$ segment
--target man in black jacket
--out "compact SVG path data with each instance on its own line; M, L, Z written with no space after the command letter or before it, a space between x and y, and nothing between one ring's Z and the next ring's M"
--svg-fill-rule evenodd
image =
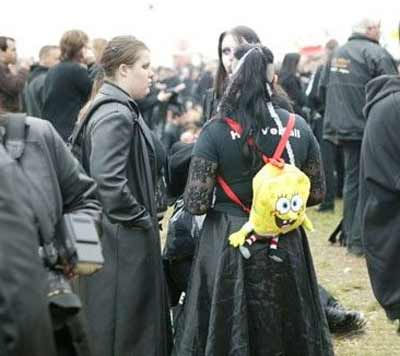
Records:
M26 113L31 116L42 118L42 109L44 102L44 85L46 76L49 69L60 62L60 51L59 47L47 45L47 46L42 47L39 53L39 64L33 67L28 77L23 93L23 102Z
M42 111L42 118L49 120L53 125L64 141L67 141L72 132L80 111L89 98L92 87L92 82L87 67L86 57L89 50L89 38L84 32L77 30L72 30L64 33L60 41L61 58L61 62L49 70L46 76L44 87L44 101Z
M400 76L381 76L369 82L366 89L367 98L367 104L364 112L368 120L365 130L361 153L360 205L361 209L361 229L369 275L375 296L386 312L389 319L400 319L400 278L398 272L400 268L400 163L400 142L399 138L400 126Z
M393 59L389 53L379 45L380 31L380 23L370 19L364 19L353 27L353 33L346 44L340 47L334 52L329 69L323 72L321 80L329 75L329 81L327 87L326 104L324 128L324 138L330 137L343 147L345 171L343 224L343 228L347 241L348 252L354 255L360 256L364 254L360 233L360 217L358 204L359 170L360 152L366 120L362 112L365 102L365 85L372 79L383 74L396 74L397 70Z

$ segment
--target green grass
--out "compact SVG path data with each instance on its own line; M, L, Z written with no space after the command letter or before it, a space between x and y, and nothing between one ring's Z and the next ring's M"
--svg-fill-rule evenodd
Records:
M364 258L353 257L346 254L346 249L337 245L331 245L328 241L328 237L340 220L342 212L342 202L337 200L335 213L317 213L313 207L308 210L308 215L313 223L315 228L314 232L308 234L315 267L319 282L333 294L345 307L363 312L368 320L365 330L362 334L354 335L350 337L333 337L336 356L400 356L400 335L397 334L395 325L389 322L383 310L374 298L370 283ZM172 210L170 208L163 222L164 230L161 238L165 238L167 222ZM400 273L400 271L394 271L394 273Z
M314 225L315 231L309 234L309 239L317 275L320 283L326 287L344 306L363 312L367 318L368 322L364 333L344 338L334 337L335 355L340 356L393 356L400 355L400 335L396 334L396 326L388 321L383 310L374 297L371 287L364 258L353 257L346 254L346 249L337 245L332 245L327 241L329 235L334 229L341 218L342 210L342 203L337 201L335 213L318 213L313 209L309 209L308 214Z

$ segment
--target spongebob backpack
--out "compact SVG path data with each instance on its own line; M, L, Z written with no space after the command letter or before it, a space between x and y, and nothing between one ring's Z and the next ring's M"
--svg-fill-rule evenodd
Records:
M239 247L244 257L249 258L250 254L248 249L243 245L251 246L257 240L267 240L272 252L277 249L280 235L288 233L302 225L308 230L312 230L312 224L306 215L306 205L310 191L310 180L301 170L292 164L288 164L283 161L281 156L294 126L295 122L295 115L291 113L285 131L271 159L262 153L262 158L265 164L254 177L252 183L253 192L252 207L246 207L221 176L217 176L217 181L229 199L239 206L249 215L249 219L240 230L230 235L229 242L234 247ZM243 130L236 121L226 117L225 121L236 133L241 134ZM276 254L272 254L274 260L281 260ZM254 142L249 138L248 144L254 147Z

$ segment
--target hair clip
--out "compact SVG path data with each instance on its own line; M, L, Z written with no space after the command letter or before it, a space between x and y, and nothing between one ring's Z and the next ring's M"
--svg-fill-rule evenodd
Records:
M118 53L119 52L119 48L117 47L111 47L111 49L114 53Z

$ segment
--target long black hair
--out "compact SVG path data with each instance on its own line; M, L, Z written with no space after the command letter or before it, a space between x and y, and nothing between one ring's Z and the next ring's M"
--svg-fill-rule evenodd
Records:
M242 153L246 158L250 154L253 158L251 161L254 163L254 151L247 143L248 136L253 136L256 141L261 129L267 126L272 119L272 86L270 75L267 74L270 68L273 64L273 53L266 47L259 44L243 44L235 50L235 58L239 60L238 64L227 88L221 100L219 112L220 118L230 117L239 123L243 130L240 141L242 146Z
M281 67L280 72L280 77L283 77L287 75L296 75L297 71L297 69L300 59L300 54L298 53L287 53L284 57Z
M250 28L246 26L237 26L224 32L219 36L218 45L218 66L214 83L214 87L217 99L220 99L222 96L225 88L228 75L224 67L222 60L222 43L226 35L232 35L236 39L239 44L247 43L252 44L260 43L260 39L256 32Z

